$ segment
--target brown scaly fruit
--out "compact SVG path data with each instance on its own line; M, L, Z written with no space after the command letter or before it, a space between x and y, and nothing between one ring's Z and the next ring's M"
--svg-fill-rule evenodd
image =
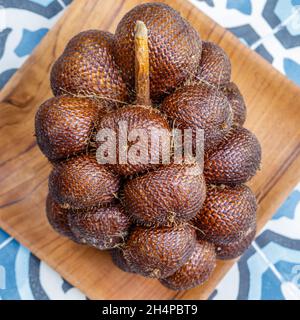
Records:
M99 206L105 203L109 203L114 200L119 189L120 181L119 177L108 171L103 165L98 164L94 156L90 155L82 155L56 164L53 169L49 177L49 191L56 202L65 207L81 208Z
M196 234L194 229L190 226L185 224L172 227L154 227L148 228L140 226L136 226L134 230L130 234L125 247L124 248L124 256L130 267L133 271L147 277L158 278L164 278L169 276L181 267L191 256L196 244Z
M115 33L116 43L116 60L123 72L124 78L133 88L134 82L135 59L134 54L134 30L136 22L140 20L144 22L149 31L150 74L151 86L151 99L158 100L165 95L171 92L192 74L194 74L200 61L202 48L202 42L199 36L195 30L186 20L182 18L178 12L165 4L159 3L146 3L135 7L124 16L118 25Z
M175 127L181 129L200 129L204 130L205 145L205 150L212 148L221 142L225 134L230 130L232 123L232 114L230 106L227 99L224 94L213 87L203 84L194 84L190 85L187 85L177 90L166 98L161 106L161 111L166 114Z
M242 127L233 127L220 144L213 150L211 150L205 154L204 171L205 178L208 183L217 184L227 184L232 185L244 183L252 178L256 173L259 168L261 160L261 146L255 135L248 130Z
M252 224L248 230L247 230L242 238L238 240L225 245L217 245L216 248L217 259L225 260L234 259L242 255L247 249L251 244L255 237L256 233L256 224Z
M158 135L152 135L151 133L153 129L162 130L168 134L170 130L167 120L155 109L150 107L133 105L120 108L114 112L108 113L101 118L98 125L99 131L109 129L116 133L116 159L115 163L106 164L108 168L117 174L124 176L129 176L137 173L141 173L156 167L160 164L150 161L144 161L143 155L145 155L146 160L151 160L151 155L159 159L160 151L159 145L160 139ZM138 139L128 143L129 147L128 149L119 144L119 139L122 134L122 128L118 125L122 122L127 124L127 131L129 134L137 130L145 130L145 135L147 139L146 143L138 140ZM132 151L135 147L139 149L141 157L136 159L131 157L131 154L135 155L136 153ZM123 162L121 160L121 154L125 154L127 160ZM101 146L101 141L97 140L98 146ZM105 164L105 156L97 159L103 159ZM169 150L169 145L167 147L167 153ZM102 162L102 160L97 161Z
M120 269L125 272L133 272L125 259L123 252L123 249L119 248L115 248L115 249L110 250L110 252L112 259L113 263Z
M232 109L233 115L233 124L237 126L241 126L245 123L247 112L245 102L243 97L239 89L235 83L231 82L221 88L222 92L225 94L228 99Z
M218 88L230 82L231 74L231 64L230 60L224 50L215 43L203 41L202 55L201 62L194 80L197 82L203 82L218 87Z
M202 284L208 279L215 268L216 264L216 258L214 246L213 244L201 240L197 242L195 248L189 260L180 268L176 272L170 276L166 278L159 280L162 284L170 289L175 290L187 290Z
M116 135L116 160L108 164L109 169L120 175L127 176L146 171L155 168L159 165L160 153L165 151L160 149L160 138L158 134L153 134L154 130L162 130L166 135L170 134L170 129L167 121L158 110L151 107L150 93L149 68L148 31L143 22L137 20L134 38L135 47L132 52L135 53L135 69L136 91L136 104L124 107L105 115L100 119L98 128L100 132L106 132L107 129L112 130ZM129 136L126 138L125 145L120 145L119 140L124 128L119 124L124 124ZM98 152L97 155L98 162L105 163L106 161L105 152ZM107 141L108 137L101 138L97 135L98 146ZM128 138L133 133L138 133L135 137ZM165 146L167 153L171 146ZM136 131L143 130L142 135ZM158 159L157 164L153 159ZM138 153L140 158L136 157Z
M54 201L50 194L48 194L46 201L46 213L49 224L51 225L53 229L61 235L65 237L67 237L76 242L80 242L74 234L71 229L69 225L68 218L68 216L73 209L68 209L62 208L59 204Z
M257 206L256 199L250 188L244 185L240 185L232 187L221 185L222 186L209 185L207 188L207 196L202 208L193 220L194 225L198 228L198 234L199 238L218 245L228 244L239 240L244 237L250 227L256 224L256 214Z
M114 41L114 37L111 33L97 30L89 30L80 33L71 39L67 45L63 53L54 64L51 73L51 87L54 95L71 94L77 95L94 96L110 101L113 100L127 102L128 96L126 85L122 78L121 73L115 61L113 51Z
M172 164L170 165L164 165L160 168L156 170L128 181L125 185L124 190L124 201L125 207L129 215L136 221L141 224L148 225L169 225L191 220L201 208L205 199L206 191L206 187L201 168L198 164Z
M86 98L78 98L63 96L59 96L48 100L40 106L36 114L35 121L35 130L37 142L41 150L49 160L53 161L65 158L86 151L93 134L96 128L100 115L105 113L107 109L103 104L99 103L94 100Z
M124 243L127 235L130 224L130 220L120 205L110 205L97 208L95 207L90 209L82 210L77 213L69 214L69 222L70 228L77 239L79 239L81 243L87 244L101 250L111 249Z

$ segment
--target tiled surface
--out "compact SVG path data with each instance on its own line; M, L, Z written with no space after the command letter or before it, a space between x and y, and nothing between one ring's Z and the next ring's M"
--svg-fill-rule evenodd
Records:
M60 277L60 275L55 272L44 263L31 254L28 249L22 246L15 240L10 237L4 231L0 230L0 299L24 299L28 300L37 299L41 300L50 299L85 299L85 297L79 290L72 287Z
M233 267L213 293L210 299L295 299L300 300L300 184L299 184L242 258ZM190 0L209 16L234 33L246 44L263 56L279 70L296 83L300 85L300 0ZM51 28L71 0L0 0L0 89L6 83L11 76L22 64L47 31ZM0 229L0 299L85 299L84 295L64 281L59 275L4 232Z
M192 0L190 1L220 24L230 30L246 44L251 48L263 56L277 69L283 73L289 78L300 85L300 0L217 0Z

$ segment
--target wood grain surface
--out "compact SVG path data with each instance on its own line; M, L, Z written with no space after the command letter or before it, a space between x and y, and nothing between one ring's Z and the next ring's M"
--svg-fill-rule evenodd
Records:
M168 299L175 298L206 299L234 262L220 262L210 280L203 286L184 292L173 292L160 285L157 281L125 273L114 267L107 253L77 245L57 235L46 222L45 212L45 200L47 192L47 182L50 166L37 147L34 135L34 116L38 106L51 95L49 83L49 71L54 61L61 53L68 40L77 33L83 30L97 28L114 32L118 22L125 13L137 4L147 1L133 0L75 0L55 27L49 32L35 51L2 91L0 97L0 226L61 274L67 280L80 289L91 299ZM263 160L260 172L250 183L259 200L258 225L260 230L300 179L300 89L275 70L264 60L246 47L237 39L199 11L186 1L176 0L162 1L171 5L190 21L200 33L203 39L209 39L221 45L231 58L233 69L233 80L237 83L245 97L248 108L248 118L245 126L254 132L262 144Z

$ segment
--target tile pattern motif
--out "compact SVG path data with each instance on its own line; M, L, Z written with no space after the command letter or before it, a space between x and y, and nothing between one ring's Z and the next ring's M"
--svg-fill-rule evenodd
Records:
M300 85L300 0L198 0L191 0L196 6L224 27L232 32L252 49L261 55L275 67L293 81Z
M241 259L237 262L211 295L210 299L295 299L300 300L300 184L299 184ZM195 5L215 20L235 34L243 42L261 55L294 82L300 85L300 0L191 0ZM0 0L0 89L3 87L61 15L66 6L70 4L73 0ZM0 299L85 299L84 295L78 290L63 280L61 276L3 231L0 229Z

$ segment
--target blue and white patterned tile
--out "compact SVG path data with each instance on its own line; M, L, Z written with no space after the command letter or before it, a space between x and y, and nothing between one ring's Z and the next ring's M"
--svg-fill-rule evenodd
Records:
M263 276L267 271L269 267L267 263L256 251L252 245L239 261L235 263L228 273L226 274L224 278L219 284L209 299L218 300L249 300L247 299L256 300L262 300L262 291L266 281L263 281Z
M74 299L78 300L87 299L80 291L64 281L58 273L52 270L49 266L32 255L29 250L22 246L16 241L4 232L5 231L0 230L0 299L4 300L8 299L13 300L34 300L32 299L42 300L57 299L70 300Z
M14 73L24 62L35 47L41 40L47 32L55 23L62 13L66 6L63 1L54 0L33 0L29 1L5 0L0 0L0 16L1 20L0 27L0 90Z
M253 244L237 263L230 270L219 284L210 297L213 300L296 300L300 300L300 268L299 259L293 259L293 262L289 262L291 255L287 251L284 259L274 264L269 260L267 255L258 248L255 242ZM270 248L275 255L278 254L274 248Z
M300 0L262 0L258 1L250 0L221 0L215 1L191 0L197 7L224 27L232 32L252 49L261 55L277 69L284 74L291 80L300 86Z
M273 267L274 273L281 282L282 291L284 288L286 293L290 293L290 297L294 296L296 298L300 301L300 183L290 195L285 202L265 227L256 239L257 249Z
M278 236L287 237L297 241L295 242L299 244L300 247L300 184L298 184L293 191L286 200L273 217L263 229L261 235L261 242L263 243L263 236L267 233L277 234Z

